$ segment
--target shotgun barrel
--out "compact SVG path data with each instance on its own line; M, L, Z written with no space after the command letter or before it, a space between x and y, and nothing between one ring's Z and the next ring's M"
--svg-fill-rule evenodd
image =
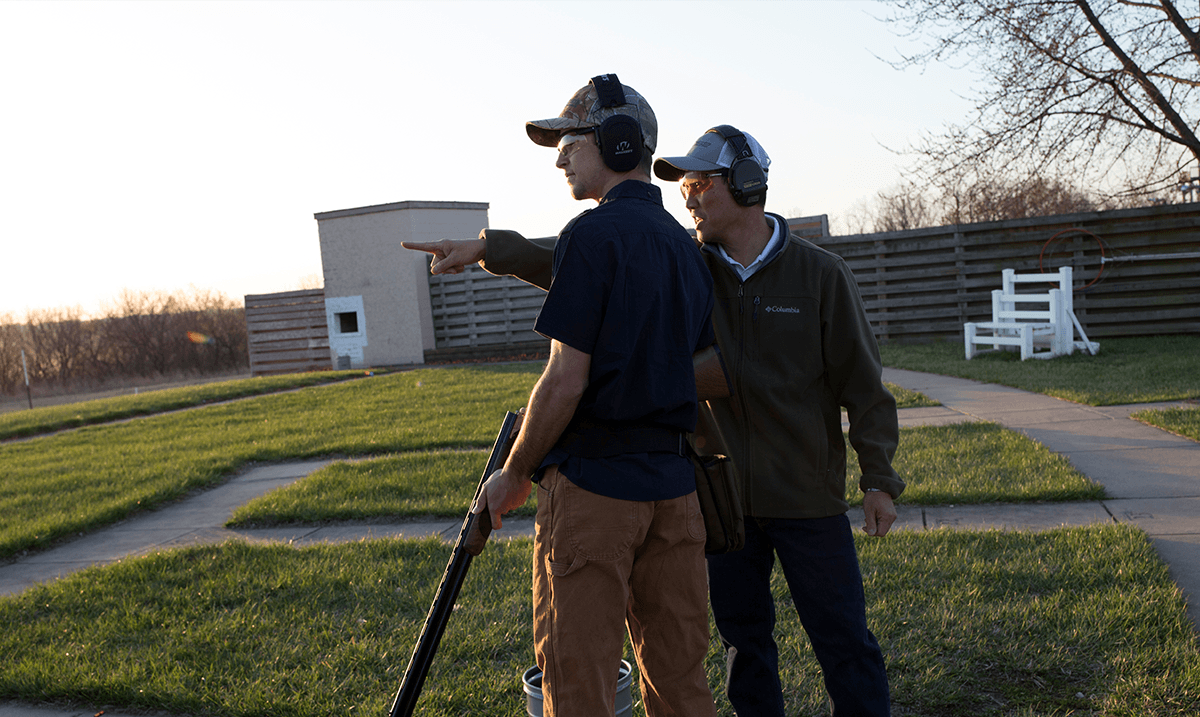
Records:
M390 717L409 717L413 714L427 674L442 637L472 559L482 552L492 528L488 510L475 515L468 510L441 582L438 588L391 709ZM502 468L513 443L512 430L518 417L516 413L509 411L506 415L475 493L476 500L484 484L493 472Z

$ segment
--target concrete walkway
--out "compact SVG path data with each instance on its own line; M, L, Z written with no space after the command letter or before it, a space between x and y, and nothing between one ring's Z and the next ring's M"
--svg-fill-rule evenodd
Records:
M1110 498L1103 501L1030 505L898 506L899 519L894 529L928 530L933 528L1042 530L1067 525L1126 522L1146 531L1188 601L1188 613L1194 625L1200 625L1200 444L1129 419L1127 415L1141 408L1196 404L1187 402L1095 408L1006 387L917 372L885 369L884 379L943 403L942 407L901 410L901 426L936 425L973 420L992 421L1021 432L1067 458L1081 472L1105 486ZM233 531L223 526L235 508L252 498L301 479L329 461L310 461L250 468L218 488L163 509L128 520L55 548L0 566L0 596L11 595L91 565L105 564L163 549L230 539L290 542L297 545L386 537L419 537L438 535L452 542L457 536L462 520ZM0 717L60 717L96 715L96 710L63 710L0 702ZM533 519L510 519L496 536L532 535ZM852 525L862 525L860 513L851 515ZM105 717L125 717L107 711Z
M1188 614L1194 626L1200 626L1200 444L1128 418L1131 413L1146 408L1196 405L1193 401L1124 406L1092 407L1003 386L910 371L885 369L883 379L940 401L946 409L972 419L995 422L1026 435L1065 457L1083 474L1105 486L1109 499L1092 503L1047 504L1027 506L965 506L924 509L926 527L945 525L966 528L998 527L1028 529L1111 521L1135 525L1147 533L1188 602Z

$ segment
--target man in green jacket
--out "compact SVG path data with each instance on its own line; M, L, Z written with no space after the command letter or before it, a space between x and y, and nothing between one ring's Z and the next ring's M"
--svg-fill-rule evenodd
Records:
M737 553L709 556L710 602L728 657L728 695L739 715L784 715L774 631L774 611L769 582L776 555L783 568L797 612L817 656L836 715L890 715L890 699L882 652L866 624L864 593L847 513L845 494L846 449L841 426L841 408L848 410L850 439L861 464L865 533L881 538L897 518L892 501L905 487L890 464L899 438L895 402L882 383L879 352L851 271L841 258L789 233L785 219L763 211L770 158L752 136L722 125L704 133L685 156L656 159L655 174L666 181L678 180L714 281L716 336L732 381L732 397L707 401L694 439L700 452L729 454L739 472L747 528L746 547Z
M708 556L710 600L728 659L727 694L739 716L785 714L773 631L775 619L769 579L776 555L782 566L798 613L818 659L836 715L890 715L890 699L882 652L866 624L864 594L845 501L846 450L841 425L841 408L848 410L850 441L859 455L866 534L884 537L897 516L892 501L905 487L890 464L899 438L895 402L883 385L877 346L850 270L839 257L789 233L786 219L763 211L770 159L754 138L725 125L705 132L685 156L656 159L654 170L659 179L679 182L715 285L714 327L732 385L732 396L703 402L694 441L699 452L729 454L738 470L746 519L746 547L739 552ZM510 274L546 288L551 251L512 232L484 230L475 241L404 244L433 253L432 273L455 272L478 260L494 274Z

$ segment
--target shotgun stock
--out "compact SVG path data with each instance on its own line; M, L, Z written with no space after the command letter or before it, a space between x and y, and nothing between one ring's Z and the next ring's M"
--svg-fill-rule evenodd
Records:
M451 614L472 559L482 552L492 528L488 510L475 515L468 510L448 564L412 654L401 685L390 712L390 717L409 717L413 714L427 674ZM476 500L484 484L493 472L502 468L515 438L512 434L518 415L510 411L506 415L475 493Z

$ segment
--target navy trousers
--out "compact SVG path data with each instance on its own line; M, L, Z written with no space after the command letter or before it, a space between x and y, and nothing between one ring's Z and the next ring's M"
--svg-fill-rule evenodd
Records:
M744 549L733 553L708 556L710 599L718 631L727 652L727 695L739 717L784 717L784 704L778 672L778 650L773 637L775 610L769 580L777 554L797 612L819 661L835 717L890 715L890 699L884 660L876 638L867 628L862 580L848 517L842 515L817 519L746 519L746 543Z

